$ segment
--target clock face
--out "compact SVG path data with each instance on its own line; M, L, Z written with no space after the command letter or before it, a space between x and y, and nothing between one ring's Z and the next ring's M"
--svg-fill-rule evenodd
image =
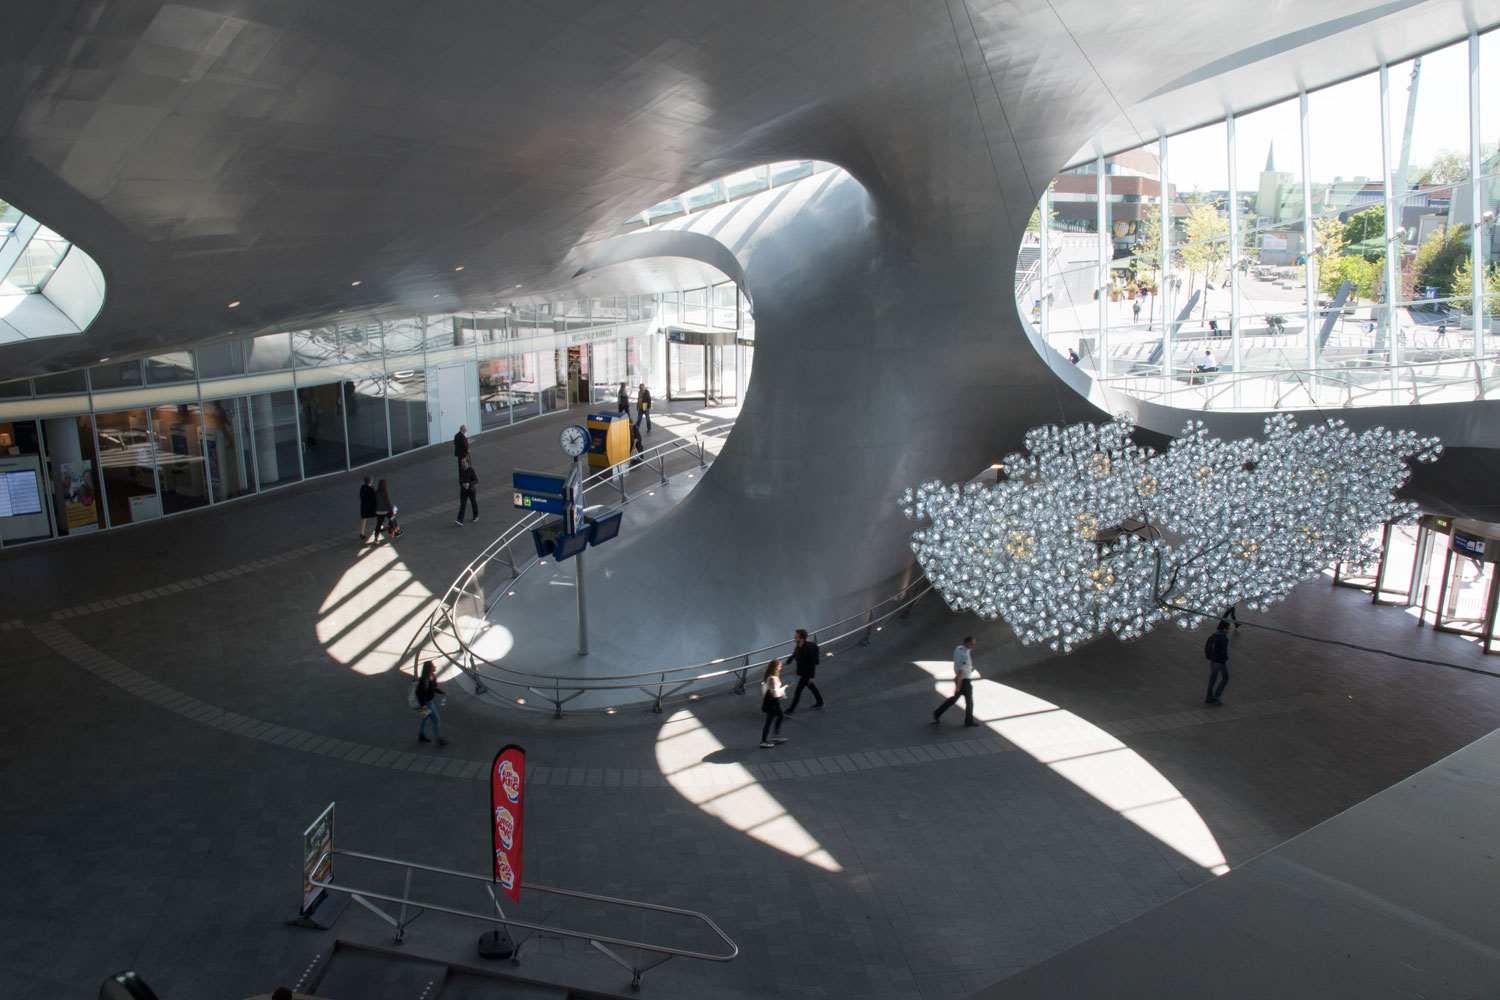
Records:
M587 452L590 442L590 436L586 428L576 425L570 425L562 430L560 437L560 443L562 450L569 456L575 458Z

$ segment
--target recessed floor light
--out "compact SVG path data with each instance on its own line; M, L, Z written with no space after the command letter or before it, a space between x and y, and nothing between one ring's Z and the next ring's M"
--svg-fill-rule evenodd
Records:
M228 303L228 308L235 308L237 307L242 303L238 300Z

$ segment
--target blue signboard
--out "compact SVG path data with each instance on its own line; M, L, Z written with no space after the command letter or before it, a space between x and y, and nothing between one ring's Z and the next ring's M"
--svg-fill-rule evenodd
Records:
M1482 557L1485 552L1485 540L1465 535L1455 530L1451 537L1451 546L1454 551L1475 557Z
M513 474L513 505L524 510L557 514L565 513L566 476L515 470Z

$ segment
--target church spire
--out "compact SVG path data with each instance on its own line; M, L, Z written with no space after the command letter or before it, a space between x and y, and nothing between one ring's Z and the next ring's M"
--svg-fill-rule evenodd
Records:
M1266 163L1264 170L1268 173L1275 172L1274 163L1274 140L1268 146L1268 153Z

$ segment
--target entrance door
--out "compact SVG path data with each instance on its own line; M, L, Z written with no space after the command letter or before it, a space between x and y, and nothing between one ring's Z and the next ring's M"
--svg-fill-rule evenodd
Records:
M706 400L705 369L705 358L708 348L703 346L668 342L667 346L668 366L668 400L695 399Z
M430 412L436 425L433 441L451 440L467 421L467 390L470 365L454 365L436 369L437 377L433 384L434 392Z

